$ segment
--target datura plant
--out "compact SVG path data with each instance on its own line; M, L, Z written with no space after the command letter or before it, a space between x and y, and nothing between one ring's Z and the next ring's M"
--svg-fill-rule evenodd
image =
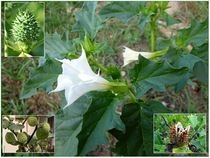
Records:
M51 152L55 149L52 148L53 146L50 142L54 137L50 125L47 121L47 117L43 116L17 116L14 115L10 116L8 115L3 117L2 123L3 133L7 133L5 135L4 143L3 141L4 146L7 146L7 144L14 145L12 146L17 146L17 148L16 152Z
M20 99L27 99L41 91L59 96L58 104L55 108L56 123L55 128L56 133L55 140L56 148L55 155L60 156L79 156L92 155L95 151L103 146L108 146L110 152L106 156L116 155L121 156L140 156L144 155L153 156L153 113L168 113L173 112L173 108L170 109L161 102L160 98L150 97L151 93L156 92L164 93L168 89L173 90L177 93L181 91L185 85L191 83L196 79L206 85L206 73L201 73L197 70L204 69L205 71L207 61L203 55L197 55L199 51L207 53L207 45L208 20L191 26L188 28L177 32L177 34L170 39L159 38L158 28L159 20L168 20L166 17L167 2L146 2L141 1L131 2L109 2L104 6L97 9L97 1L83 2L73 10L74 14L71 18L71 29L65 31L62 35L56 32L52 33L49 25L45 28L51 33L46 33L45 38L45 56L40 58L38 67L31 73L28 80L22 89ZM138 30L136 29L142 29L134 34L139 34L142 32L148 47L145 51L134 51L142 48L134 46L142 45L139 39L135 41L125 41L124 36L128 31ZM119 22L119 19L123 24L123 28L116 28L121 31L111 31L114 35L103 31L110 31L107 27L111 26L113 21ZM183 128L179 125L181 132L176 128L177 136L184 134L189 129ZM41 135L38 133L46 130L38 129L36 136L44 139L48 134ZM193 48L190 54L183 51L190 44ZM182 41L183 45L181 49L176 43L177 40ZM123 36L123 40L118 42L118 36ZM37 122L33 121L29 123L33 125ZM188 139L184 144L191 143ZM182 144L176 141L176 144L181 146ZM66 28L62 22L62 29ZM131 46L132 42L136 45ZM112 140L116 140L113 144ZM175 141L171 139L172 143Z

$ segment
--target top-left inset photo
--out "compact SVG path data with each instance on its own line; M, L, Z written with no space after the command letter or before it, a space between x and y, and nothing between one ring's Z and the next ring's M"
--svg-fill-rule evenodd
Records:
M4 8L4 15L2 19L4 23L4 53L3 57L27 57L44 56L44 28L45 14L44 9L45 7L43 2L4 2L3 6Z

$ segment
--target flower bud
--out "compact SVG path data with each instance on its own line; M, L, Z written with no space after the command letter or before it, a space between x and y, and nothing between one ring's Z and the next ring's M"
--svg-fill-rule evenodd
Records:
M86 35L84 38L83 46L85 50L85 52L89 55L91 53L95 51L96 47L95 48L95 43L90 40Z

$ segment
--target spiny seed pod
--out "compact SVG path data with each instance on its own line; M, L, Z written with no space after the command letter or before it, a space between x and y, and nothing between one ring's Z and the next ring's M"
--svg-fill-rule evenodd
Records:
M50 129L50 125L46 122L42 124L41 127L42 128L44 128L42 129L49 133Z
M18 133L17 138L18 142L22 143L20 144L25 144L28 140L28 136L23 132L19 132L21 133Z
M20 11L17 15L12 25L12 27L11 31L15 41L20 41L26 43L34 41L38 39L39 29L39 27L35 17L32 13L27 10L25 11Z
M14 134L10 132L7 132L5 136L5 139L8 144L16 145L16 139Z
M36 134L37 139L46 139L48 137L49 133L49 131L45 131L47 130L43 128L41 127L37 129Z
M38 124L38 120L37 117L33 116L30 116L27 120L28 124L33 127L37 125Z
M39 144L38 144L34 147L34 151L37 152L41 152L41 148Z

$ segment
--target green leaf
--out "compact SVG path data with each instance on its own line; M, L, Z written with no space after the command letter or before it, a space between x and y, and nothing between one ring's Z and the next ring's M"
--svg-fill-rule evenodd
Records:
M174 63L172 64L176 67L179 68L186 67L191 71L192 71L195 64L196 63L200 61L202 61L202 59L194 55L190 54L182 54L178 56L177 57Z
M13 130L15 131L20 130L24 128L24 125L20 124L11 123L8 128L8 129Z
M196 78L200 81L206 84L208 84L208 64L203 62L198 62L194 65L193 69L193 73Z
M195 48L196 47L200 46L208 41L208 19L204 20L206 21L200 22L193 20L190 27L186 29L179 31L177 36L176 37L176 44L182 48L186 47L188 44L192 44Z
M78 150L79 155L85 155L96 148L98 146L96 145L104 144L108 144L108 140L107 136L108 134L108 130L115 128L122 131L124 130L124 126L120 118L119 112L117 112L117 107L122 103L110 92L96 92L98 93L93 93L92 98L92 102L89 109L88 110L85 114L83 119L83 123L82 130L78 136L79 140L79 152Z
M82 129L83 117L84 114L88 109L91 103L91 97L85 96L84 96L80 98L75 102L64 110L63 113L57 114L56 117L56 128L55 126L56 134L56 149L55 154L58 156L73 156L77 155L78 149L77 151L78 145L78 140L77 136L81 130Z
M102 21L98 15L96 15L96 8L97 2L95 1L91 1L93 2L84 2L84 4L81 10L77 12L76 12L75 16L76 20L76 24L73 27L72 31L83 31L83 32L88 34L88 36L92 39L94 39L97 33L102 27Z
M111 131L114 136L118 139L118 142L116 146L115 152L121 156L140 156L147 155L151 156L153 153L153 114L157 112L162 112L160 113L169 112L171 111L165 107L160 103L155 101L152 101L147 103L141 102L140 102L136 104L130 104L124 105L121 118L124 123L126 128L126 132L124 134L115 131Z
M63 41L61 35L57 34L59 33L50 34L46 33L45 40L45 54L47 57L54 58L63 59L67 53L71 51L72 47L70 46L72 45L70 41L66 40L68 41Z
M196 63L201 62L202 62L204 61L200 58L192 54L180 54L182 55L177 55L176 59L174 59L173 67L174 65L177 68L187 67L189 70L189 72L185 74L185 75L181 81L176 84L175 89L176 92L180 91L184 87L187 82L193 75L194 66L196 66ZM203 77L207 77L205 75L207 74L204 74Z
M157 90L158 91L165 91L165 86L172 85L177 83L181 80L188 70L187 68L176 68L172 66L166 62L161 61L159 62L154 62L146 59L140 56L139 55L139 60L132 70L130 70L130 74L129 75L136 88L138 98L144 95L148 90L153 89Z
M28 98L36 94L38 88L42 88L49 92L49 91L53 90L53 85L56 81L59 74L61 74L61 66L59 62L55 60L49 59L47 59L44 65L41 66L34 70L30 76L30 77L26 83L25 84L21 92L20 98L23 99Z
M197 118L199 116L193 115L191 115L188 117L190 121L192 127L195 128L198 124L199 122Z
M191 52L191 54L192 54L206 61L208 60L208 42L207 42L202 45L198 47L193 48Z
M126 104L128 105L124 105L121 118L122 120L125 125L126 131L124 134L120 132L121 133L114 131L111 132L118 140L115 151L119 156L131 156L144 155L143 144L142 132L141 127L141 109L140 105L136 104Z
M142 133L143 141L143 145L146 155L153 155L153 117L154 113L168 113L172 111L170 110L164 106L159 102L155 101L150 101L145 104L142 105L141 110L141 123Z
M6 129L7 128L9 127L10 123L10 121L6 119L3 119L2 122L2 128Z
M134 2L112 2L108 4L104 7L102 9L99 14L103 19L110 18L114 17L119 19L123 21L123 22L127 22L133 17L139 14L142 7L143 8L145 6L145 2L141 1L142 2L137 2L138 1Z

